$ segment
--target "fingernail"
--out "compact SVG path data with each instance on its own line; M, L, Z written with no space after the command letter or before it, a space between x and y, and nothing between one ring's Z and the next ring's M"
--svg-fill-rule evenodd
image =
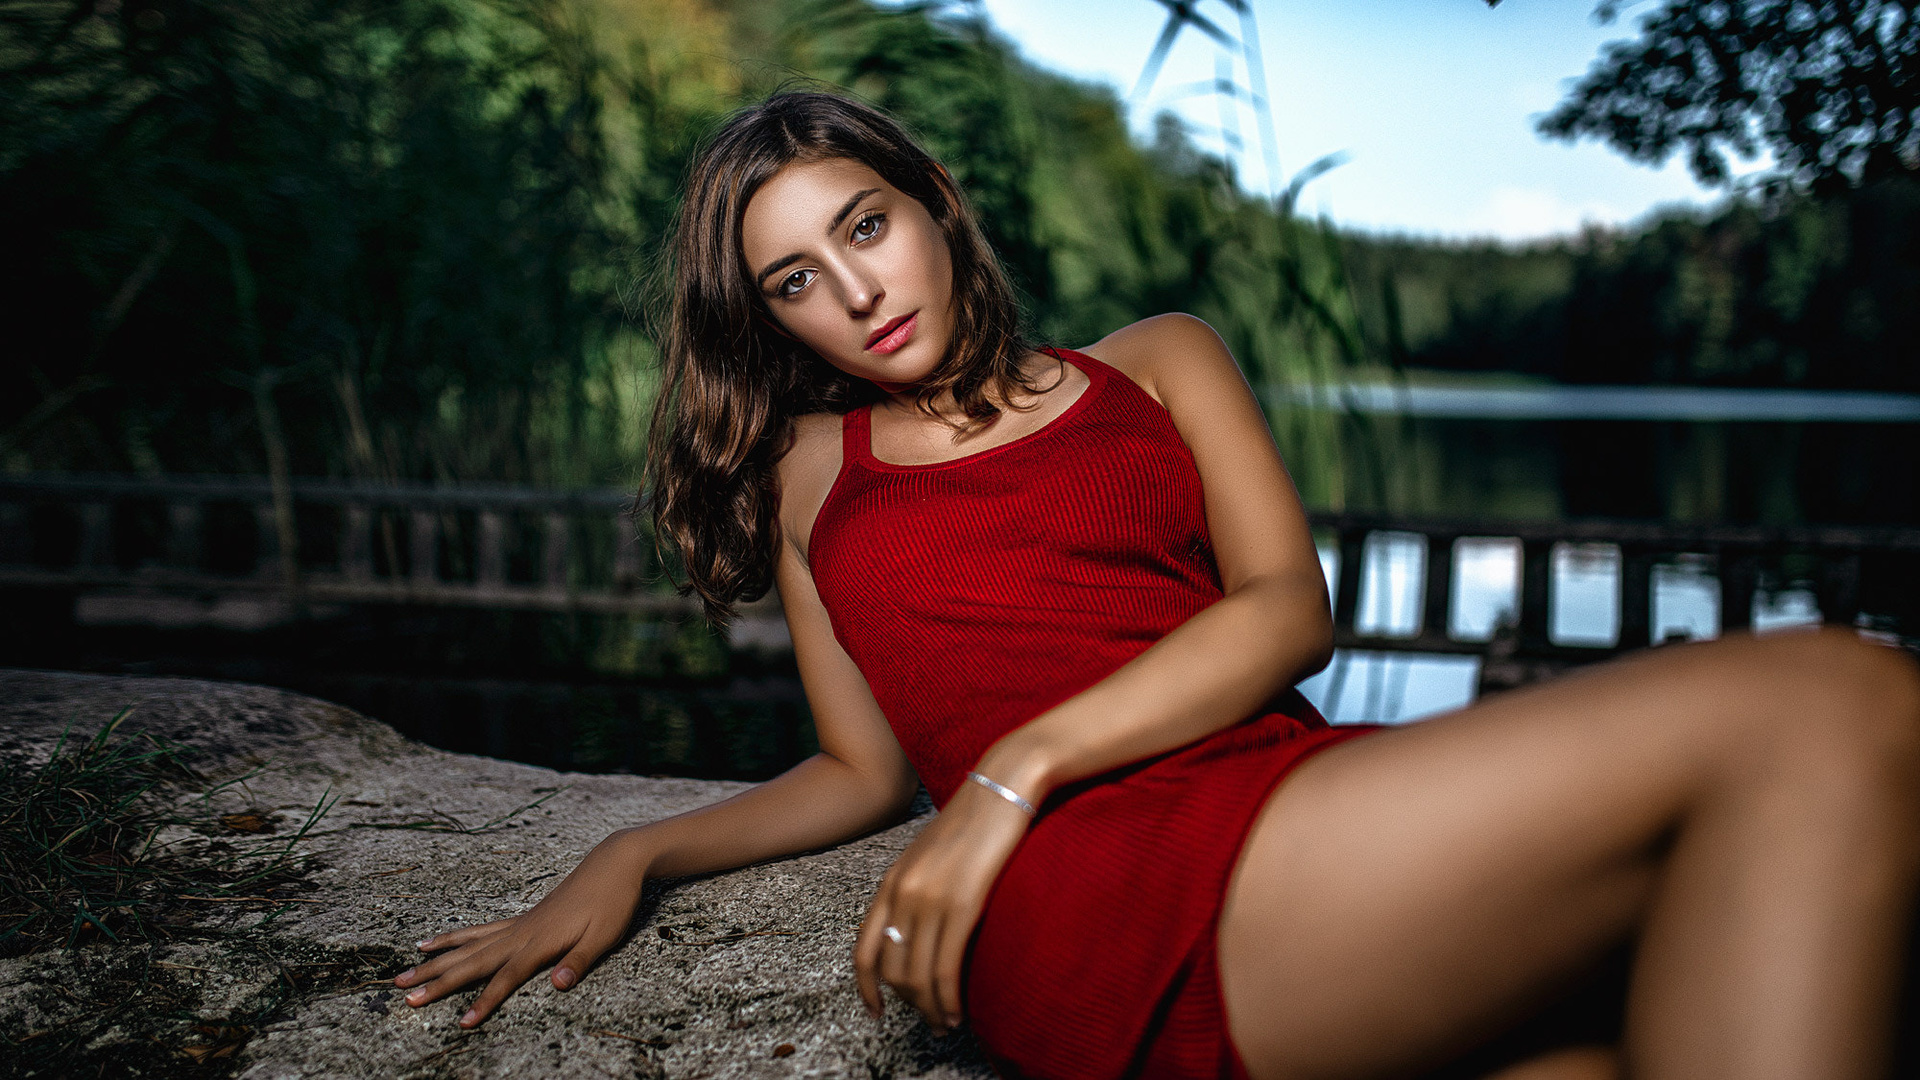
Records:
M569 968L561 967L554 972L554 981L559 988L566 989L572 985L577 977L576 973Z
M417 1004L421 1002L426 996L426 992L425 988L418 988L407 994L405 1000L410 1003Z
M460 1026L469 1027L476 1023L479 1018L476 1010L470 1009L462 1015L459 1022Z
M395 977L396 982L411 979L414 975L417 969L415 968L410 968Z
M427 949L433 940L432 938L419 940L416 944L416 948L423 951Z

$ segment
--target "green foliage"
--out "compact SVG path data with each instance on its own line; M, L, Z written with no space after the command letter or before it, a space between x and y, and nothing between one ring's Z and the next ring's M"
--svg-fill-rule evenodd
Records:
M1910 296L1920 281L1920 194L1896 177L1818 198L1790 195L1525 248L1346 235L1240 190L1228 164L1197 152L1170 119L1142 145L1111 92L1032 67L980 23L925 7L878 9L860 0L306 0L264 6L231 0L0 0L0 313L10 334L0 376L0 468L153 472L233 472L572 485L631 483L639 464L654 356L645 316L658 292L657 257L692 147L725 111L784 85L842 86L897 113L956 172L1017 284L1040 340L1081 346L1141 316L1184 309L1214 324L1258 384L1278 386L1399 378L1408 366L1513 371L1571 380L1916 388ZM1827 37L1754 46L1755 63L1709 69L1709 33L1753 33L1792 4L1667 5L1637 49L1667 48L1665 61L1617 50L1618 95L1593 74L1555 122L1587 134L1604 114L1626 152L1733 145L1739 117L1835 131L1806 80L1751 85L1750 112L1664 112L1628 91L1735 94L1733 79L1797 71L1769 50L1838 47ZM1310 505L1399 506L1405 432L1394 422L1337 411L1274 409L1273 429ZM1896 54L1911 23L1886 13L1830 73L1881 106L1911 85L1872 66ZM1855 157L1780 159L1865 178L1906 152L1883 125L1881 151L1854 138Z
M1596 136L1634 160L1660 162L1680 150L1701 182L1726 185L1732 179L1732 156L1753 160L1763 148L1772 153L1775 177L1800 188L1829 192L1852 184L1911 174L1920 164L1920 134L1914 127L1920 104L1920 25L1911 0L1670 0L1644 19L1639 40L1614 45L1560 106L1540 121L1541 132L1558 137ZM1602 0L1599 16L1611 20L1622 6L1618 0Z
M1920 370L1914 363L1920 323L1910 299L1920 287L1920 183L1893 178L1821 199L1733 200L1717 211L1666 213L1633 230L1593 230L1573 240L1521 247L1351 237L1346 240L1355 281L1391 283L1379 291L1359 287L1365 325L1378 336L1389 321L1381 298L1396 297L1408 364L1457 370L1514 371L1581 383L1664 383L1920 390Z
M18 361L0 375L0 464L21 468L250 472L574 484L627 482L636 472L653 346L628 314L658 293L651 269L693 141L730 106L796 82L843 86L898 113L950 166L976 203L1045 340L1081 345L1143 315L1186 309L1212 321L1260 380L1319 378L1364 358L1333 234L1239 192L1226 165L1196 153L1171 125L1147 148L1134 143L1112 94L1029 67L979 24L848 0L640 0L618 5L590 0L301 0L263 7L226 0L147 0L110 9L72 0L0 0L0 222L15 242L0 253L12 284L0 297ZM1341 502L1338 435L1323 417L1278 418L1311 498Z
M579 483L575 452L610 437L609 453L633 449L635 433L593 429L589 406L623 420L639 413L628 386L646 351L624 327L618 301L627 250L645 242L646 200L662 194L623 175L653 145L608 131L614 97L634 113L666 113L603 50L577 11L540 0L129 4L118 6L15 0L0 7L0 204L10 238L5 313L15 335L4 398L42 407L10 410L3 440L36 461L82 468L256 472L279 451L297 473L371 476L460 476Z

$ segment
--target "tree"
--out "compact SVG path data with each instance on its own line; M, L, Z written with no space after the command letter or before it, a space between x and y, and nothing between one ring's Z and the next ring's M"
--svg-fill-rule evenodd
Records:
M1665 7L1643 19L1639 40L1613 44L1559 106L1538 123L1542 134L1570 140L1583 136L1600 137L1631 159L1656 164L1683 150L1693 173L1705 184L1730 185L1733 156L1752 160L1765 148L1775 158L1770 183L1821 192L1912 174L1920 167L1920 134L1914 127L1920 104L1920 31L1915 0L1666 0ZM1622 0L1602 0L1595 16L1607 22L1617 16Z

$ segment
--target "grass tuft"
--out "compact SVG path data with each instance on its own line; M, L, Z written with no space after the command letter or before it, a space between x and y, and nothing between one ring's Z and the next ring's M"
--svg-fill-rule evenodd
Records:
M70 724L44 762L0 757L0 956L20 955L52 947L71 948L97 936L113 942L147 940L164 931L164 913L191 900L266 893L296 883L305 864L296 848L334 803L324 795L290 836L250 837L271 828L264 813L215 815L210 796L247 778L211 787L186 764L187 748L146 734L121 735L129 706L88 739L74 741ZM159 842L162 833L176 826L222 840L189 844Z

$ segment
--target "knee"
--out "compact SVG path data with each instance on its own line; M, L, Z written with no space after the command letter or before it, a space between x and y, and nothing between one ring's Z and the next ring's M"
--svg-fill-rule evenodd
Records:
M1801 770L1827 764L1883 789L1920 809L1920 665L1904 650L1867 641L1849 629L1834 628L1812 633L1785 634L1758 642L1768 650L1767 662L1795 685L1783 695L1782 721L1790 730L1772 732Z

